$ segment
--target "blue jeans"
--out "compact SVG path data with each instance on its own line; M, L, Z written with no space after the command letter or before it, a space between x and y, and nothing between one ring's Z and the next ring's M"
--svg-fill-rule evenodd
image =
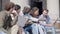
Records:
M42 27L41 28L40 24L38 24L34 23L32 26L32 33L35 34L40 34L38 33L43 34L44 34Z
M7 33L1 32L0 33L1 34L5 34Z
M29 34L29 32L27 31L25 31L25 34Z
M32 30L32 26L30 25L24 29L26 34L30 34L28 31Z
M47 34L48 31L51 30L52 30L52 34L56 34L56 30L55 27L50 27L44 26L43 30L44 28L44 33Z
M44 34L44 33L40 25L35 23L30 26L24 29L27 31L32 30L32 33L35 34L40 34L38 33L43 34Z

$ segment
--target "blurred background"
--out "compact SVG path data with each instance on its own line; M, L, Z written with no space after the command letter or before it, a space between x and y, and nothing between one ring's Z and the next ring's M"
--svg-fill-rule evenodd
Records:
M46 7L49 11L49 15L54 22L57 18L60 18L60 0L0 0L0 11L3 10L4 10L4 4L8 2L14 2L15 4L19 4L21 7L21 12L23 10L24 6L29 5L32 7L30 8L37 7L39 8L39 13L41 16L43 9L46 9ZM60 23L58 23L54 26L57 28L57 34L60 34ZM50 32L52 31L49 31L50 34L52 34ZM58 22L60 22L59 20Z

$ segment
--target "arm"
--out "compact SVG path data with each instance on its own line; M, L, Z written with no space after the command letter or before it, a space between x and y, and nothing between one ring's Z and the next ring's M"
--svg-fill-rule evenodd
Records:
M47 23L46 26L54 26L52 21L48 15L47 17L47 21L48 25Z
M54 24L51 24L51 20L49 16L46 17L48 18L44 18L42 15L39 17L39 21L42 21L42 24L41 22L39 23L45 26L52 26ZM46 24L47 23L49 24Z
M38 19L37 18L33 18L32 16L31 20L35 22L38 22Z

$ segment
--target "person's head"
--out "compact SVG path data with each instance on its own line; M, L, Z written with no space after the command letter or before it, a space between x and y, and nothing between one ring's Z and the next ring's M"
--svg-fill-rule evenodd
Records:
M14 11L15 9L18 14L20 13L21 6L17 5L14 6Z
M25 6L23 10L23 12L24 14L29 13L30 9L30 6Z
M47 10L49 9L44 9L42 13L44 16L47 16L49 11Z
M11 13L12 12L14 8L12 8L16 5L12 2L8 2L7 4L6 2L4 9L5 7L5 10L9 11Z
M32 15L34 17L39 15L39 9L36 7L32 8L32 9L30 13L30 15Z

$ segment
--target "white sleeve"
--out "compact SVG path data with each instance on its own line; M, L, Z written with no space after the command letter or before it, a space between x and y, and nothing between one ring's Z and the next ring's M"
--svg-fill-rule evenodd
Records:
M24 27L27 20L25 17L26 16L19 16L18 18L17 25L23 27Z
M20 11L19 15L22 16L24 15L22 11Z
M31 17L30 19L35 22L38 22L38 19L36 18Z

